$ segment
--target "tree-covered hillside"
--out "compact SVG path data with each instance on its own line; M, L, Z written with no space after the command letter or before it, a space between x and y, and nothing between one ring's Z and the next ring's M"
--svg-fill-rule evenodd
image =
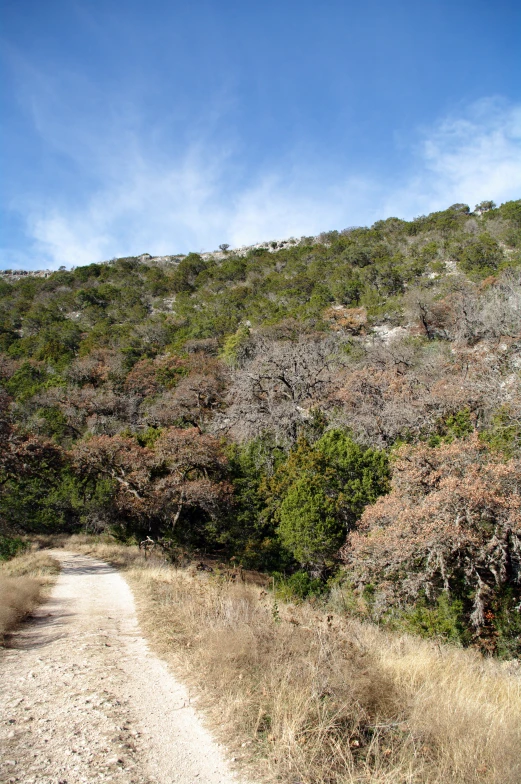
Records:
M473 210L463 204L407 222L392 217L367 228L353 228L254 249L244 255L229 250L209 257L192 253L174 262L135 257L56 272L47 277L4 275L0 283L0 511L3 534L108 529L123 538L163 537L171 547L204 552L277 573L299 596L327 590L327 580L348 581L354 611L381 620L482 645L509 655L518 650L521 592L521 200L499 206L485 201Z

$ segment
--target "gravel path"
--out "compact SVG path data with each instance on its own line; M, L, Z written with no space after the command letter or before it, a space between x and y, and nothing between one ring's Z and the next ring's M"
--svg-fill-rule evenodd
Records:
M204 728L190 704L187 691L149 649L140 632L132 592L120 574L104 562L83 555L53 550L52 555L62 563L62 571L50 598L12 639L11 646L0 653L0 782L31 784L92 784L99 781L134 784L231 784L237 780L229 769L219 747Z

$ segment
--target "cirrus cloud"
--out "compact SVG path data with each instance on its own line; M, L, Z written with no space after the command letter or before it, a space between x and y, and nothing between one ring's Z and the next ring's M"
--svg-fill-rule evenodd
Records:
M402 148L403 169L400 177L365 175L353 162L351 168L331 175L331 160L275 161L260 171L244 171L239 148L231 142L224 144L200 137L187 142L185 149L169 155L145 143L137 131L128 130L117 138L106 128L104 137L83 138L77 149L69 138L65 152L81 172L87 146L89 175L96 180L96 188L72 205L56 196L43 203L33 200L15 205L24 218L33 249L25 258L17 257L18 264L29 267L81 265L118 256L149 252L155 255L215 249L223 240L235 246L276 238L314 234L323 230L370 223L390 215L408 218L462 201L471 205L484 199L494 199L497 203L521 196L521 107L495 98L485 98L458 113L442 118L432 127L414 131L412 140ZM46 112L37 112L39 133L63 148L57 129L46 121ZM2 266L13 267L13 254L4 248Z

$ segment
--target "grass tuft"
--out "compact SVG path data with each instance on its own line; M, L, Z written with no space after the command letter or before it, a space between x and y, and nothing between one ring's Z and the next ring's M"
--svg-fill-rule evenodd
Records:
M29 551L15 557L8 561L0 563L0 642L28 615L32 612L45 596L59 571L59 564L44 551Z

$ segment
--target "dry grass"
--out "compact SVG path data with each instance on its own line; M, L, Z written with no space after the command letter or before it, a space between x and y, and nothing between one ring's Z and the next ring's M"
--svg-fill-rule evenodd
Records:
M477 653L439 646L411 637L390 635L374 627L315 612L310 607L274 606L272 597L251 586L234 585L172 569L133 569L128 576L142 598L142 619L151 637L193 685L228 745L232 738L237 757L258 762L259 770L269 778L291 782L337 784L351 782L417 784L475 783L516 784L521 780L521 678L494 661L484 661Z
M76 548L124 566L135 590L142 622L151 640L197 694L220 738L233 750L238 760L253 766L257 777L295 784L481 784L518 784L521 779L521 673L516 663L504 664L482 658L479 654L402 635L391 634L376 627L319 611L309 606L274 605L272 595L250 585L228 583L217 576L176 569L151 559L145 561L139 551L108 544L97 545L79 541Z
M99 537L77 534L67 538L62 545L67 549L102 559L123 570L133 567L143 567L149 564L158 565L164 563L164 558L159 551L153 552L146 559L143 551L139 550L138 546L125 546L117 543L108 537Z
M59 564L44 551L29 551L8 561L0 563L0 643L4 640L6 634L13 630L21 620L31 613L42 600L54 582L59 571Z

